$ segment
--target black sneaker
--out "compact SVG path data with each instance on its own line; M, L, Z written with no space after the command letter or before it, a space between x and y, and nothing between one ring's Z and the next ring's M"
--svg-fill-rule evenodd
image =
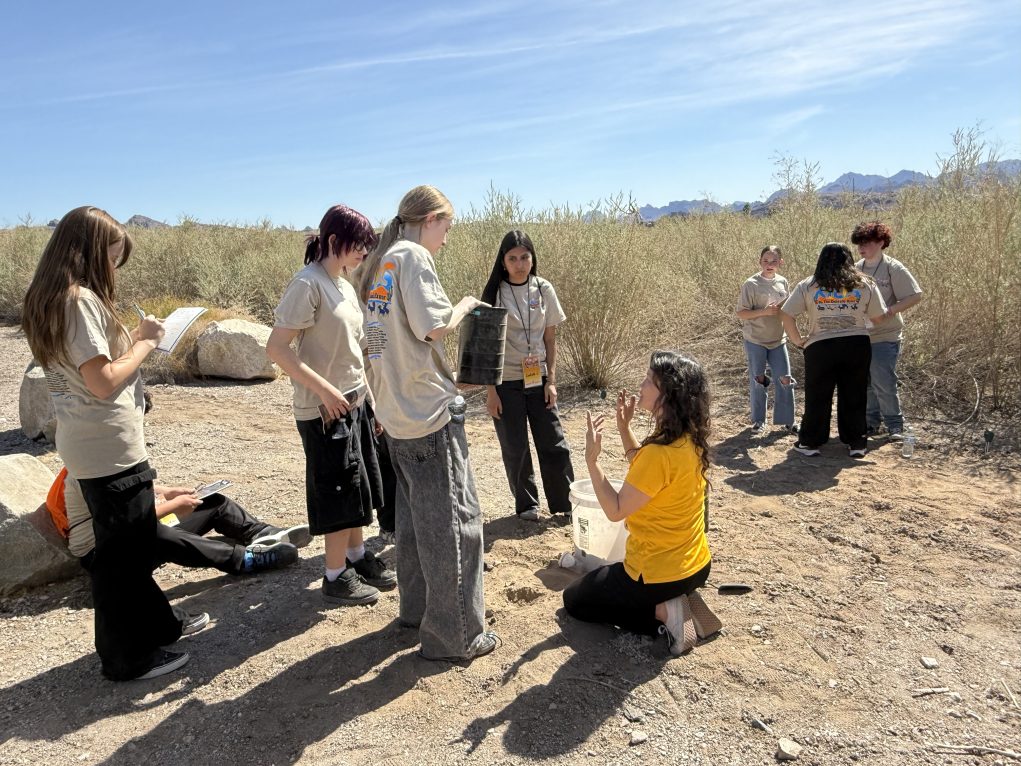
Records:
M271 545L251 544L246 550L244 572L251 573L285 567L295 563L299 557L297 549L294 545L286 542L279 542Z
M371 551L366 551L364 557L354 562L347 560L348 567L353 569L368 584L377 588L388 589L395 587L397 583L397 573L387 568L384 562Z
M180 653L168 651L164 649L159 649L153 654L152 663L147 671L141 675L137 676L135 680L142 680L155 678L172 672L182 667L189 661L190 657L189 653Z
M792 447L795 451L807 456L817 456L820 454L820 450L816 448L806 446L798 442Z
M194 615L185 615L185 618L181 620L182 624L182 636L186 636L195 634L201 631L209 624L210 620L209 614L204 612Z
M785 432L791 435L797 436L799 433L799 428L797 424L790 424L788 425L783 425L782 427Z
M378 589L366 583L353 568L349 566L333 581L328 581L324 575L321 588L323 599L328 602L344 605L366 605L375 603L378 599L379 593Z
M256 538L249 545L272 545L279 542L287 542L298 548L306 547L311 541L312 537L307 524L300 524L285 529L273 526L268 526L262 530Z

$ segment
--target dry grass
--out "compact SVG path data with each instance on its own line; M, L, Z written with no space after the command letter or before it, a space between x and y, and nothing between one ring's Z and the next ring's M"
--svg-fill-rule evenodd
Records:
M793 283L811 273L821 245L829 241L847 242L855 223L878 216L863 199L847 198L841 208L824 207L815 191L814 168L786 165L780 179L790 194L765 218L729 213L662 219L649 228L625 214L630 202L617 198L604 203L601 217L556 207L540 211L525 210L513 195L493 191L481 210L462 211L436 264L451 299L481 294L503 234L513 227L526 230L536 244L540 274L552 281L569 317L561 335L563 382L610 388L654 347L691 348L718 378L741 374L744 364L734 306L741 282L756 270L759 250L768 243L780 245L786 261L785 274ZM892 207L879 214L896 232L890 254L908 264L926 293L923 304L909 313L903 370L915 403L934 407L950 419L962 420L974 410L999 418L1014 418L1021 410L1021 244L1021 180L977 175L976 166L988 156L974 131L955 135L955 152L943 162L945 172L935 186L901 191ZM178 305L199 304L268 322L284 285L302 265L303 234L264 226L253 228L209 227L188 223L169 229L135 231L136 253L120 277L118 296L160 314ZM16 322L23 293L49 232L44 228L20 227L0 232L0 316Z

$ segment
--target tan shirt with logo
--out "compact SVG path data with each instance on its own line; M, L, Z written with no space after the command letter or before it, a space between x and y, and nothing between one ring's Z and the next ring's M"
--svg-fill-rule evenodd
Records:
M767 279L759 273L747 279L742 286L737 305L737 310L760 310L772 304L781 306L791 293L786 278L778 274L774 275L773 279ZM786 337L780 317L778 315L742 320L742 330L744 339L750 342L770 349L778 347L784 342Z
M874 281L879 289L884 301L888 307L905 298L921 294L922 290L911 273L901 262L884 253L879 263L873 268L866 268L864 258L856 263L856 268ZM901 312L870 328L871 343L884 342L895 342L901 340L905 323Z
M805 343L806 347L817 341L831 338L858 335L869 335L865 320L881 316L886 310L886 306L876 288L866 278L861 286L849 290L831 291L825 290L815 283L814 277L809 277L795 285L791 295L781 308L783 312L794 317L804 314L808 321L808 331Z
M551 283L537 276L531 276L525 285L512 285L505 281L501 282L497 295L496 305L507 308L507 328L504 357L503 381L523 380L522 360L530 354L539 358L542 376L547 375L546 350L543 335L546 328L558 326L567 319Z

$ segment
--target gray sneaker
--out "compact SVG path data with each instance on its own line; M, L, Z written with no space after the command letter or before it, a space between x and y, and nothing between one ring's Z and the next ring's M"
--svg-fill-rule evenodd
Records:
M273 526L267 526L249 545L272 545L279 542L286 542L298 548L306 547L312 539L308 524L300 524L285 528L281 528Z
M379 594L378 589L364 582L354 568L348 567L333 581L328 581L324 575L321 588L323 599L328 602L343 605L366 605L373 604L378 600Z
M383 560L375 556L373 552L367 550L362 558L354 562L347 560L348 567L353 568L362 579L370 585L380 589L389 589L395 587L397 583L397 574L386 566Z
M466 656L462 657L430 657L426 655L419 650L418 654L423 658L432 661L439 661L457 663L466 662L470 662L476 658L486 655L494 651L502 642L495 632L483 632L476 636L469 646Z

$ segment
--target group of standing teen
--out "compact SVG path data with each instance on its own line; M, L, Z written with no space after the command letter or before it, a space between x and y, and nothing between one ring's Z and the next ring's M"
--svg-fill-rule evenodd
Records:
M850 238L862 258L856 262L849 247L837 242L828 243L820 250L814 273L790 288L786 279L776 272L784 264L778 246L764 247L759 258L760 271L743 283L735 314L742 322L748 370L752 433L765 431L767 391L772 381L774 389L774 424L798 436L795 451L814 457L829 438L833 393L837 394L837 435L852 457L865 456L868 436L879 436L884 426L889 439L902 440L905 428L898 390L897 363L900 353L904 323L902 313L922 300L922 289L905 265L884 252L893 241L889 226L873 220L856 226ZM799 427L795 423L795 379L791 376L787 342L804 350L804 413ZM808 332L803 336L795 319L805 318Z

